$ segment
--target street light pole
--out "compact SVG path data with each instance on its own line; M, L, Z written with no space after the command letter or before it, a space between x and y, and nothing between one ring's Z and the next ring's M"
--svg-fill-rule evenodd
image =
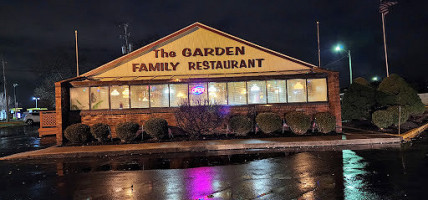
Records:
M350 80L350 84L352 84L352 80L353 80L352 76L352 72L351 57L351 52L352 51L348 50L348 56L349 62L349 66Z
M14 111L15 119L17 119L17 107L16 92L16 87L19 85L16 83L13 84L14 90L14 100L15 110Z
M40 100L40 98L38 97L33 97L33 101L34 99L36 103L36 108L38 108L37 105L38 100Z

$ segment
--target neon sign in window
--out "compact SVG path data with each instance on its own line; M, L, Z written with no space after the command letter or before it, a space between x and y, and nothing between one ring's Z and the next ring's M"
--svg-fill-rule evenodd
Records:
M205 88L202 86L196 86L191 89L192 94L197 95L203 94L205 92Z

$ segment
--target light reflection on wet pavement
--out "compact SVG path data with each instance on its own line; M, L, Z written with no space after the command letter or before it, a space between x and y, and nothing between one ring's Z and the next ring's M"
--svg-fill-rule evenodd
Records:
M419 199L426 195L425 183L428 177L427 166L428 139L425 137L414 143L405 145L399 148L352 150L288 152L284 151L250 151L233 154L192 153L137 155L117 157L106 156L98 158L16 161L0 162L0 177L2 185L0 189L0 199L167 199L358 199Z

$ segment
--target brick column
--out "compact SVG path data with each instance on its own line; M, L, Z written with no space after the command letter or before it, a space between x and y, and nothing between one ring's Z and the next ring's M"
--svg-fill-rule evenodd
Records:
M69 88L65 86L67 84L64 82L56 82L55 85L55 94L56 114L56 120L57 130L56 137L57 145L62 145L63 143L63 131L67 125L68 116L69 108Z
M342 131L341 109L340 98L339 76L339 72L328 72L328 93L329 105L330 113L334 115L336 118L336 132L341 133Z

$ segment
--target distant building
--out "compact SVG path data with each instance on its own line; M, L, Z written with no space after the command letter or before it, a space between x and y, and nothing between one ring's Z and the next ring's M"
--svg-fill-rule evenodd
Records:
M62 143L62 132L68 125L79 122L90 125L101 122L109 124L115 137L114 128L118 123L126 121L134 121L141 124L152 117L160 117L166 119L171 126L177 125L174 113L183 102L194 106L199 101L206 101L212 104L218 104L230 107L230 114L238 113L245 114L251 108L258 112L271 111L278 113L282 116L287 112L297 110L313 115L318 112L329 112L336 116L337 131L341 133L341 115L339 95L339 73L332 71L321 69L316 66L260 46L199 23L195 23L170 35L92 70L78 77L62 81L56 83L56 102L57 124L59 129L57 137L58 143Z

